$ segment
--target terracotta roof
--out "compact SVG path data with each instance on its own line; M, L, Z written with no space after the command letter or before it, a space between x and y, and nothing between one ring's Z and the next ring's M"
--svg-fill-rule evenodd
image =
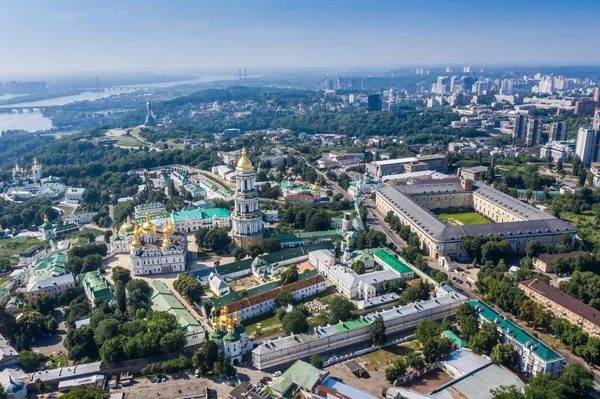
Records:
M303 195L297 194L299 195L289 195L284 197L284 199L289 200L289 199L308 200L315 200L315 197L308 195Z
M543 281L538 279L531 279L523 281L518 284L530 289L539 295L557 304L590 322L600 327L600 311L590 306L583 303L576 299L549 285Z
M300 280L294 283L272 289L268 291L246 298L240 300L227 305L229 313L234 312L274 299L282 289L288 293L292 293L301 289L321 283L325 281L324 277L321 275L317 275L303 280Z
M563 258L570 258L575 257L582 256L586 254L584 251L574 251L574 252L555 254L541 254L537 256L537 260L538 259L547 265L552 264L556 259Z

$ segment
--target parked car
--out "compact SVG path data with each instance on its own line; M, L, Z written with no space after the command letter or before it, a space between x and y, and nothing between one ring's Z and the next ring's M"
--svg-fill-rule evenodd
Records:
M273 373L273 377L276 377L274 378L281 376L282 372L281 371L277 371Z
M200 376L200 371L201 370L197 369L195 370L195 374L194 374L196 378L199 378Z

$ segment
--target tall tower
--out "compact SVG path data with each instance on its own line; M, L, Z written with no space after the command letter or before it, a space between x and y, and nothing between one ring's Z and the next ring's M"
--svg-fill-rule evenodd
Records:
M147 126L156 126L156 122L152 112L151 106L151 102L150 97L147 97L146 102L146 112L147 114L144 125Z
M235 207L232 217L232 234L237 245L243 248L247 248L251 244L258 244L262 240L263 234L263 228L262 213L259 209L259 197L256 188L256 176L251 162L247 157L247 153L244 147L236 167L236 191L234 199Z
M43 177L43 170L41 164L38 163L36 158L34 158L34 160L32 170L32 176L34 181L36 182L40 182Z

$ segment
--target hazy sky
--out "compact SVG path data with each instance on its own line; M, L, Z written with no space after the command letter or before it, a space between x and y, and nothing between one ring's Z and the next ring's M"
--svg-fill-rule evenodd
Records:
M549 0L431 0L338 0L213 0L0 0L0 34L3 39L0 48L0 74L41 74L61 71L142 70L165 72L188 70L206 71L213 69L228 70L235 73L239 67L253 70L289 67L330 67L334 68L393 67L405 65L514 64L600 64L600 46L597 40L600 35L600 0L561 1Z

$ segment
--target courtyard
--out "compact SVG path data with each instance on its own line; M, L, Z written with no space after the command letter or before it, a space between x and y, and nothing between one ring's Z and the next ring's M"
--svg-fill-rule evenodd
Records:
M471 211L466 211L462 212L452 212L448 213L444 212L437 215L443 221L451 225L466 225L487 224L491 223L490 221L475 212Z

